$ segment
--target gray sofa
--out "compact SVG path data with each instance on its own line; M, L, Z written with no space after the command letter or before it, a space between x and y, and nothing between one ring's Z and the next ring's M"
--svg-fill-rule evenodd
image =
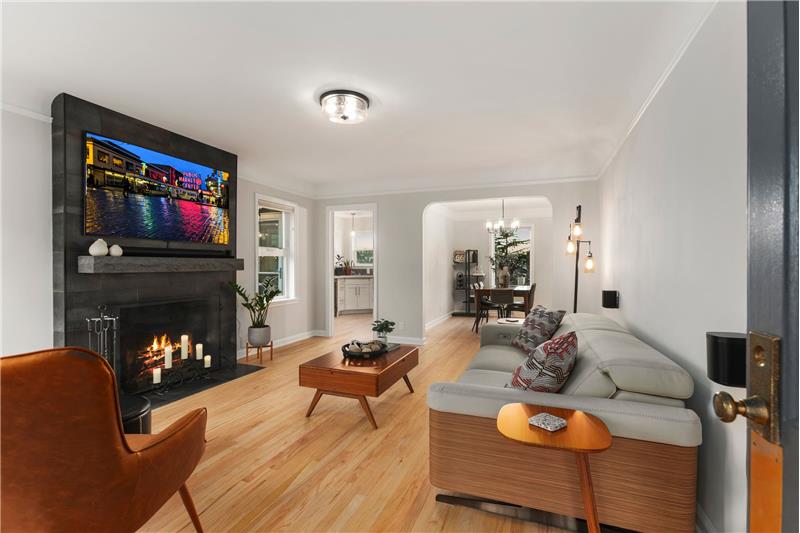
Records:
M600 522L640 531L693 531L695 522L696 456L702 438L700 419L683 405L693 392L693 379L685 370L605 316L586 314L567 314L554 337L574 330L579 341L575 369L558 395L506 388L514 369L526 359L523 353L509 344L520 327L516 325L487 325L481 329L481 348L457 382L433 383L427 392L431 421L430 440L431 483L442 489L583 518L578 481L573 459L562 452L521 446L504 439L496 430L496 414L505 403L519 402L583 410L604 420L615 440L610 450L590 457Z

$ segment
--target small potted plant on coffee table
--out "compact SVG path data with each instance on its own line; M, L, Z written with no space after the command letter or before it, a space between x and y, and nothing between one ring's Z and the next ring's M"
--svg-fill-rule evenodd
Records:
M273 286L274 280L270 279L268 282L259 284L260 289L251 298L245 289L240 285L233 281L229 283L231 287L243 300L242 305L248 312L250 316L251 325L248 329L248 342L251 346L258 347L268 346L271 340L271 330L270 326L266 324L267 313L271 302L281 291Z
M380 319L373 322L372 327L372 331L376 332L378 340L384 343L384 344L388 344L387 340L388 334L394 331L395 322L390 321L385 319Z

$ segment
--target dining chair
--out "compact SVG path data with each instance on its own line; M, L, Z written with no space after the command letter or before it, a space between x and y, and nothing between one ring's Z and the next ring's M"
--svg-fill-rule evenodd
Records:
M3 531L72 532L135 532L178 490L196 531L203 530L186 484L204 452L207 413L204 408L194 409L156 435L124 435L114 372L108 363L96 353L80 348L62 348L0 358L0 447L0 498Z
M514 293L513 289L492 289L490 293L491 302L498 306L498 318L506 317L509 312L509 306L514 303Z
M510 311L522 311L526 316L531 310L533 308L535 291L536 289L536 283L532 283L529 288L527 304L527 310L524 299L520 302L516 302L510 306Z

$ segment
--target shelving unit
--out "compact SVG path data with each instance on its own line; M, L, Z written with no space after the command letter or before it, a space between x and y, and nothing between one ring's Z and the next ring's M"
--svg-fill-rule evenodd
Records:
M479 265L478 254L478 250L464 250L465 255L463 263L455 262L453 264L454 268L458 270L463 269L464 279L464 288L455 286L456 292L463 292L464 297L465 311L455 311L452 316L471 316L475 313L471 305L475 303L471 286L476 280L485 277L485 273L476 273L476 269ZM454 278L454 285L456 284Z

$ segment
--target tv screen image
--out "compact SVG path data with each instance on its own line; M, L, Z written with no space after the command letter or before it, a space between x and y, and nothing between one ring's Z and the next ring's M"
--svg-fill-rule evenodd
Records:
M221 244L229 244L229 172L212 168L122 141L87 132L85 136L85 196L84 225L85 235Z

